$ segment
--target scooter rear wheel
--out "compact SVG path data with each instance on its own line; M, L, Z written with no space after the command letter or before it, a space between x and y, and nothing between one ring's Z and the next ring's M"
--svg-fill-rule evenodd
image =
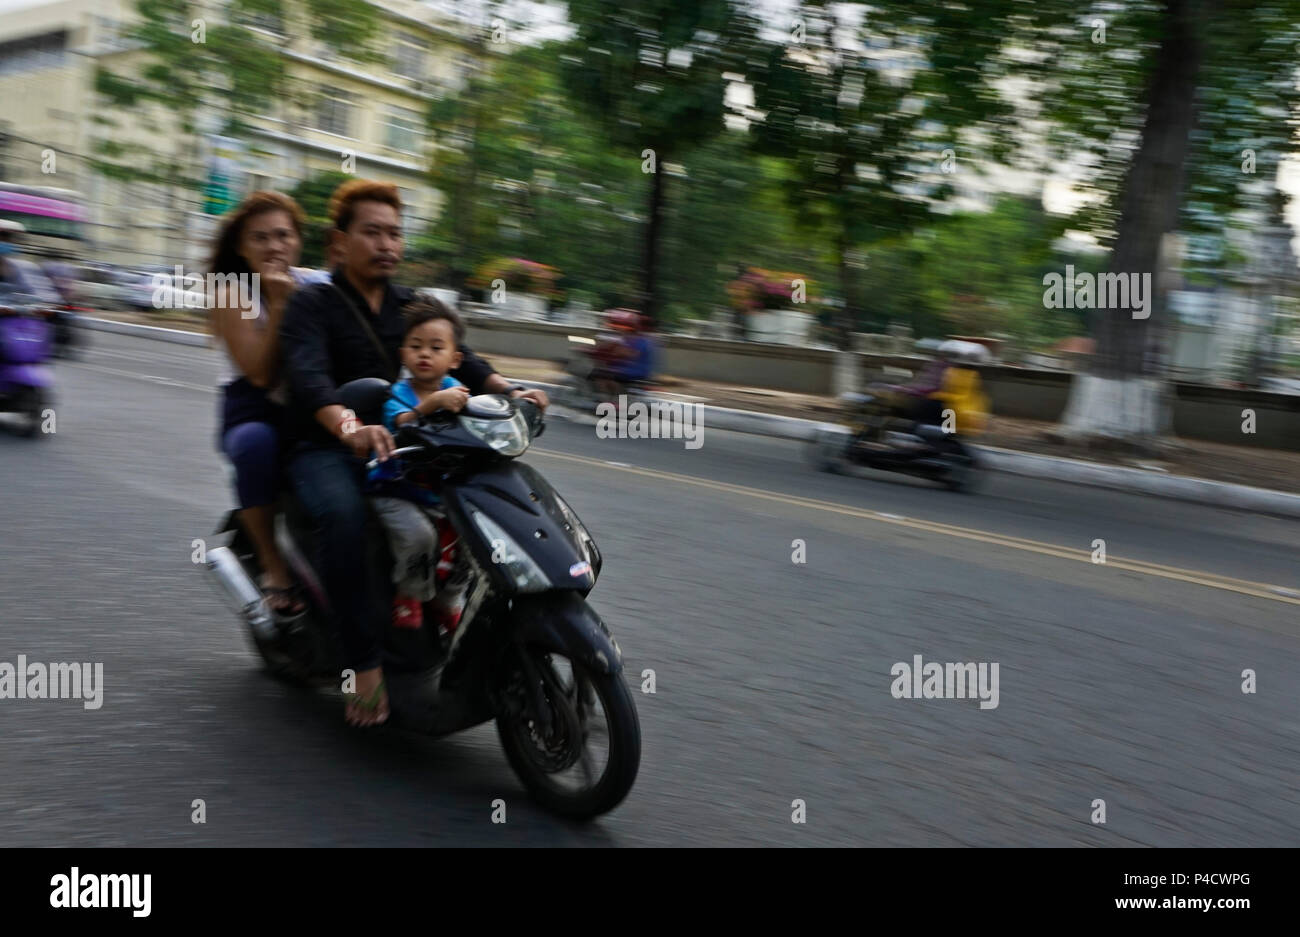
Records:
M304 631L283 637L281 643L266 641L255 635L250 627L246 629L251 643L263 661L267 673L276 679L289 685L303 687L317 687L337 684L340 680L327 678L312 668L303 647L310 639Z
M809 461L817 470L835 474L843 474L846 463L845 451L849 436L828 430L819 429L814 439L806 444L806 454Z

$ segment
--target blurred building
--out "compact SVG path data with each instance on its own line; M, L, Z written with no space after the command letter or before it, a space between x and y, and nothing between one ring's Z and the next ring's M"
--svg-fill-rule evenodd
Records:
M313 41L304 23L258 15L239 24L259 37L268 53L285 59L290 89L267 113L244 116L250 128L234 139L219 135L226 124L219 89L211 89L214 106L197 112L194 134L182 131L182 115L162 107L111 111L94 87L97 68L128 78L148 63L147 56L125 35L137 12L131 0L61 0L6 13L0 20L0 181L73 190L84 200L88 215L83 256L129 267L200 262L219 213L254 188L292 189L298 182L325 172L347 171L397 184L407 205L408 230L417 231L439 215L442 201L425 176L437 145L427 132L425 114L432 100L462 86L477 62L463 24L446 19L414 0L385 0L380 13L379 61L360 64ZM173 162L179 176L203 181L192 187L120 178L111 169L92 165L92 160L129 166L138 160ZM220 17L230 7L221 1L202 8L205 16Z
M1270 374L1288 370L1290 334L1294 327L1294 314L1290 312L1288 298L1296 295L1298 286L1296 262L1291 245L1296 233L1289 223L1270 225L1261 222L1252 229L1229 232L1229 238L1246 260L1242 266L1216 285L1198 287L1179 282L1168 294L1169 310L1166 335L1169 373L1175 378L1209 383L1244 382L1253 386ZM1187 263L1185 249L1181 263Z

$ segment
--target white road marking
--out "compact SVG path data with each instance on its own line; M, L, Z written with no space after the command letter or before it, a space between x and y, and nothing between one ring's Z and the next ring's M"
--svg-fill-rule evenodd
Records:
M217 364L216 353L210 351L198 356L171 354L172 350L180 350L174 345L169 347L168 354L151 354L135 351L126 351L95 346L90 348L87 352L88 357L94 357L105 356L127 360L156 363L163 361L174 363L183 358L185 364L211 363ZM192 352L197 349L187 349Z
M210 385L200 385L181 382L155 375L147 375L78 361L76 362L65 362L65 366L77 369L85 369L151 383L177 387L213 394L217 393L217 387Z

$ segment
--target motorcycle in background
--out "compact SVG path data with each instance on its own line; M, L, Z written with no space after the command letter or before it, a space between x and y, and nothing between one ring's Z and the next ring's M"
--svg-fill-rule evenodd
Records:
M53 328L50 318L52 310L32 295L10 291L0 291L0 412L15 414L23 418L18 434L25 437L35 436L51 399L52 371L45 363L51 358L53 350Z
M569 335L570 348L568 357L561 363L566 373L560 388L553 396L556 403L563 407L583 413L593 413L600 402L615 400L621 393L630 397L646 396L655 387L649 376L653 375L655 355L652 342L647 334L645 317L633 310L615 309L605 313L602 325L593 338ZM615 376L618 365L640 354L647 356L638 369L645 377L628 379ZM636 343L649 342L643 346Z
M51 323L53 331L53 353L55 357L68 358L76 357L75 349L85 341L84 330L79 336L76 324L78 314L89 312L81 303L72 271L63 264L49 264L43 270L59 300L58 305L50 305L47 316Z
M923 398L909 397L905 388L880 384L869 386L867 394L842 394L841 401L848 410L849 431L820 429L808 449L809 459L818 470L836 473L851 465L918 476L942 483L952 491L971 491L982 476L979 459L967 440L984 428L989 404L979 388L978 372L953 361L945 370L941 389Z

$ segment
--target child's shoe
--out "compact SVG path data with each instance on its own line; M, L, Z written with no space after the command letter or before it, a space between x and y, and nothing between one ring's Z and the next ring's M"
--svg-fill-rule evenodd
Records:
M440 584L448 580L456 568L458 536L449 522L445 518L437 517L435 523L439 541L438 548L438 560L436 564L435 581Z
M440 609L438 613L438 622L440 630L450 635L454 633L461 620L463 609L459 604L447 609Z
M396 596L393 603L392 623L395 628L413 630L421 628L423 624L423 611L421 603L416 598L405 596Z

